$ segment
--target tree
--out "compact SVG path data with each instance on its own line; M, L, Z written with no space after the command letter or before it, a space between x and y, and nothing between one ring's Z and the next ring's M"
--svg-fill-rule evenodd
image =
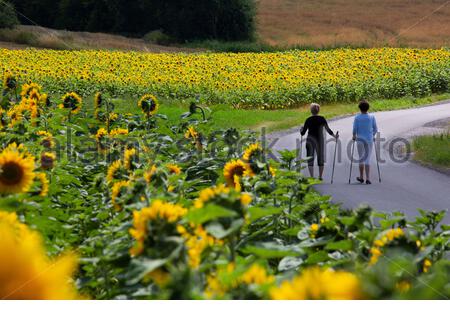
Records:
M20 23L17 17L16 13L12 4L7 2L0 2L0 28L11 28Z

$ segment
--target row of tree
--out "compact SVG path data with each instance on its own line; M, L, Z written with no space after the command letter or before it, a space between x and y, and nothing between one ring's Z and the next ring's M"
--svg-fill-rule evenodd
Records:
M22 24L36 24L47 27L77 31L106 32L141 36L152 30L162 30L167 34L178 40L218 39L227 41L236 40L248 40L253 37L255 26L255 0L137 0L133 1L125 0L10 0L19 13L19 18Z

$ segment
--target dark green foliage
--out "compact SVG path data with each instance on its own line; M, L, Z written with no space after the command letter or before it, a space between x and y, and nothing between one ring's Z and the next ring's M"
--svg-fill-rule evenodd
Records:
M253 40L255 21L255 0L140 0L136 1L116 0L42 0L13 0L18 10L28 18L21 17L21 22L25 24L37 24L49 27L79 31L106 32L137 35L142 36L151 31L160 29L166 34L179 41L193 40L216 39L227 41Z
M0 2L0 28L11 28L18 24L19 22L13 6L13 5L7 2Z

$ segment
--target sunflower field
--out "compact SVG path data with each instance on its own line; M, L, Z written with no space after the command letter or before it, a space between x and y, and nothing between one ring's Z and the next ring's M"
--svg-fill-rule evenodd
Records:
M169 123L155 96L148 93L135 101L140 114L117 113L113 99L105 92L98 92L90 99L73 92L52 95L40 84L20 81L23 77L8 74L4 77L0 113L0 298L5 299L406 299L447 299L450 295L450 265L449 261L450 227L440 223L446 212L422 212L418 218L411 220L401 213L377 213L368 208L344 210L311 188L318 181L305 178L298 170L302 164L291 151L282 151L280 161L274 161L265 147L258 142L253 134L232 129L211 131L209 123L215 120L204 116L202 107L192 104L182 116ZM42 69L49 61L40 63Z
M289 107L313 101L322 102L355 101L364 98L394 98L408 96L418 97L448 91L450 87L450 51L446 49L436 50L416 49L378 48L374 49L341 49L326 51L294 51L275 53L259 53L237 54L221 53L177 54L159 54L128 52L27 50L23 51L0 49L0 71L16 74L24 81L32 80L45 86L49 91L63 93L67 91L76 91L85 95L101 91L116 95L129 95L138 96L151 92L160 97L183 99L197 98L204 102L225 103L243 108L247 107L268 109Z

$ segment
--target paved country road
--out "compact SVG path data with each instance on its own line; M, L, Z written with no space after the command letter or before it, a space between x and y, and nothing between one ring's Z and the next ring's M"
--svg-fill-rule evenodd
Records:
M355 178L359 175L358 164L353 164L352 179L351 184L348 183L350 168L351 141L353 117L349 117L332 121L328 124L333 131L339 131L342 150L338 155L336 165L334 184L330 185L335 142L327 143L325 171L323 184L317 186L317 190L323 194L332 195L332 202L341 203L344 208L355 208L365 203L378 211L389 212L400 211L405 213L411 218L419 214L418 209L431 210L448 210L443 223L450 223L450 217L448 213L450 206L450 176L421 166L409 161L398 162L390 155L389 146L396 138L406 138L408 133L430 122L450 117L450 103L446 102L427 107L411 109L374 113L382 139L387 139L380 143L381 147L380 159L385 161L380 166L382 183L378 182L375 152L372 157L371 174L372 185L362 185L356 182ZM275 145L271 146L273 150L296 149L300 142L300 137L298 131L279 137ZM303 143L302 154L304 158L307 154ZM403 142L398 142L394 144L400 146ZM307 175L307 169L303 169L303 173ZM357 152L355 147L355 158L357 159ZM315 173L317 178L317 167L315 167ZM329 135L327 139L334 139Z

